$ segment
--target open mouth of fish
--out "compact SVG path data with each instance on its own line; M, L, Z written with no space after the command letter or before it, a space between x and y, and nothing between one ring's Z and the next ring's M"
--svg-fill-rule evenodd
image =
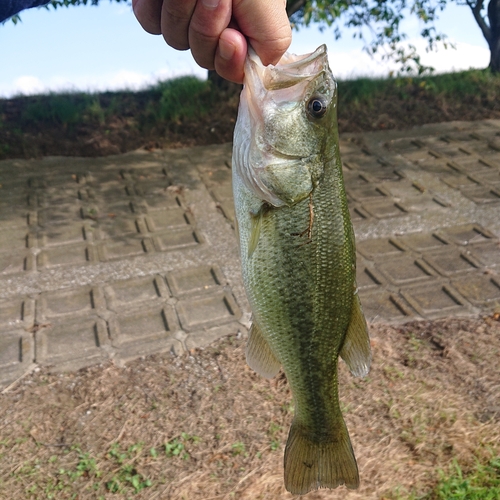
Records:
M274 90L285 89L295 85L305 80L309 80L319 74L327 58L327 52L326 45L323 44L314 52L304 57L293 54L286 53L276 66L263 66L253 49L249 49L249 58L263 69L262 80L264 87L268 90Z

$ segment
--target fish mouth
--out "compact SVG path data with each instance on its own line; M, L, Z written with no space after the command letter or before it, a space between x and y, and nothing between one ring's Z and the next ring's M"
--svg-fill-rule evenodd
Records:
M250 46L249 51L249 59L260 78L263 85L266 90L274 90L285 89L295 85L305 80L309 80L323 72L329 70L327 52L327 48L324 43L313 52L304 56L286 53L282 58L277 65L264 66L255 52Z

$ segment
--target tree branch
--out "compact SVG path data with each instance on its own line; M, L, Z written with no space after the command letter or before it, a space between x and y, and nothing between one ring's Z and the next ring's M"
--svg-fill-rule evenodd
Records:
M490 27L486 23L480 12L483 6L484 0L478 0L474 5L474 2L470 0L466 0L467 5L471 8L473 14L475 19L481 30L486 41L490 44L491 39L492 35Z
M291 3L287 2L287 4L286 8L288 17L289 17L302 8L305 4L307 0L297 0Z

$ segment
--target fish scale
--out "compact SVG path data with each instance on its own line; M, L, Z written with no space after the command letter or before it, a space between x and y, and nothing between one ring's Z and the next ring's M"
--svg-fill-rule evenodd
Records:
M354 236L347 205L339 153L336 111L336 86L327 63L326 46L309 55L300 57L286 54L279 65L265 67L251 50L247 58L244 87L235 132L233 156L233 185L243 279L253 315L246 356L249 365L264 376L272 377L283 367L294 398L295 413L285 451L284 464L285 486L291 493L302 494L320 487L333 488L341 484L355 489L359 483L358 469L339 404L337 368L339 353L355 375L366 375L370 364L369 337L356 289Z
M330 203L324 204L324 190L330 187L327 177L315 190L312 203L315 216L313 223L311 243L303 242L304 237L290 236L291 232L302 230L309 225L309 199L294 206L268 212L264 217L271 220L262 223L261 233L258 246L245 271L251 303L256 305L255 320L260 325L265 324L269 332L268 341L273 352L285 351L279 358L285 366L290 366L286 373L296 401L298 410L310 408L318 386L333 396L334 399L318 398L323 404L315 404L315 410L307 418L316 417L321 411L323 426L328 423L326 416L338 411L335 373L330 360L336 359L343 339L341 335L335 335L337 331L345 332L349 321L352 297L353 264L353 257L344 245L338 245L337 235L342 234L344 217L324 217L322 212L334 213L342 208L338 199L328 196ZM332 201L337 201L337 207L332 207ZM325 280L324 276L333 276L333 279ZM322 406L330 406L327 412ZM318 380L326 380L318 385Z

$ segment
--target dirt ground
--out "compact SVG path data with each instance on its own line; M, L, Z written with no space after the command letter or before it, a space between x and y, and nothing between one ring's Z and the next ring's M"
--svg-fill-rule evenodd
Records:
M30 374L0 393L0 499L111 499L115 498L208 500L223 499L267 500L295 498L283 488L283 450L293 413L290 391L282 374L270 381L260 377L247 367L244 358L244 339L231 336L207 348L176 358L169 354L131 361L124 367L109 364L73 373L52 374L46 369ZM340 368L341 402L359 465L361 480L360 490L322 490L305 495L304 499L386 500L408 498L410 491L425 493L438 481L440 468L446 472L454 459L465 470L500 453L500 315L484 318L413 322L400 326L370 325L374 363L367 379L354 379L342 362Z

